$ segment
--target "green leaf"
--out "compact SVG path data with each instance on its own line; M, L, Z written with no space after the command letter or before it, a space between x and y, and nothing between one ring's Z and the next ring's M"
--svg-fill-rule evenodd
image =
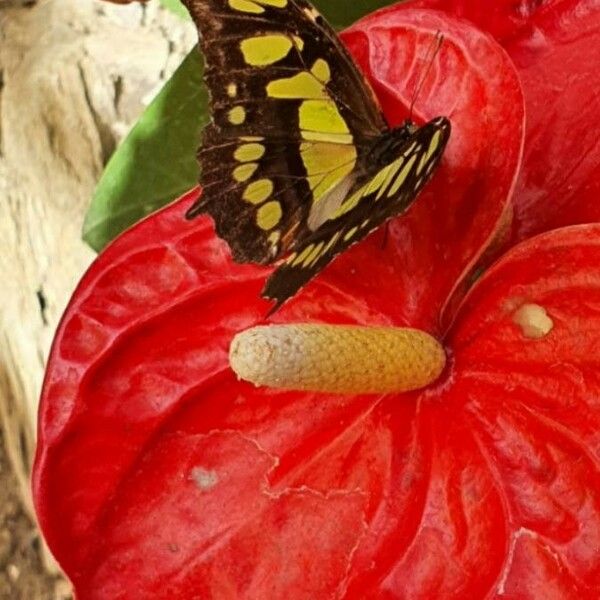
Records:
M209 120L207 96L202 80L202 64L198 51L194 48L144 113L130 133L117 149L108 164L95 192L83 229L84 240L93 248L98 251L125 229L137 221L168 203L196 184L198 180L199 170L195 158L201 129ZM393 3L393 0L354 0L350 3L339 0L318 0L313 2L335 27L345 27L367 13ZM183 9L178 0L161 0L163 5Z
M160 4L177 15L185 19L190 20L190 17L188 11L180 1L181 0L159 0Z
M195 153L201 129L208 120L208 97L202 82L203 65L198 51L194 48L142 115L135 126L110 159L97 187L83 226L83 238L93 248L98 251L127 227L175 198L194 185L199 177Z

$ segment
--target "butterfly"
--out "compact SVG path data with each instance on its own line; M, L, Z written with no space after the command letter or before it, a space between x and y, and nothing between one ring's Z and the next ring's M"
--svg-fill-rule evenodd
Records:
M426 183L439 162L450 135L450 120L440 116L419 127L407 120L401 127L389 128L374 93L333 29L307 0L184 0L199 31L201 49L205 58L205 80L211 96L212 122L204 128L198 156L201 169L202 196L185 214L190 219L207 212L214 220L217 234L228 242L235 261L279 265L266 282L262 295L275 301L272 313L339 254L390 219L406 210Z

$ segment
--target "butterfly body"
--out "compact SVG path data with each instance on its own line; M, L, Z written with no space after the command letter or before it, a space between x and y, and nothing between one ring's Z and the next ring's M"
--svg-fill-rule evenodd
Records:
M406 209L432 174L450 135L450 122L442 116L419 128L409 122L398 128L389 129L374 94L334 32L306 0L187 0L187 5L199 29L202 50L206 60L205 79L211 95L212 121L205 129L198 156L202 171L203 196L187 213L188 218L207 212L214 220L217 233L229 243L235 261L268 264L286 258L266 283L263 295L281 304L341 252L387 220Z

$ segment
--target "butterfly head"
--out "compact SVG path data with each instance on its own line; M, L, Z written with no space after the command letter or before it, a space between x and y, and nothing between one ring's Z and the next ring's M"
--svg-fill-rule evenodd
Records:
M404 122L401 127L401 129L405 130L409 136L413 134L417 131L418 127L415 122L411 119L407 118Z
M442 153L450 136L451 126L449 119L440 115L428 122L421 128L412 120L407 119L399 126L389 130L381 136L374 146L374 154L378 155L384 163L395 156L406 144L414 139L420 129L422 130L418 137L422 138L424 144L428 137L435 140L435 149L430 156L437 155L441 156Z

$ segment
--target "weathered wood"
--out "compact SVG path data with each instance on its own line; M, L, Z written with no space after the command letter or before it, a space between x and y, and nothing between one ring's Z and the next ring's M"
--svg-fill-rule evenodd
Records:
M161 86L196 40L192 27L153 3L119 6L91 0L43 0L27 8L22 1L0 0L0 397L0 413L9 455L19 481L25 507L33 514L29 490L29 477L34 448L36 413L44 366L55 329L74 286L95 255L80 239L82 220L95 184L111 152L143 108L146 100Z

